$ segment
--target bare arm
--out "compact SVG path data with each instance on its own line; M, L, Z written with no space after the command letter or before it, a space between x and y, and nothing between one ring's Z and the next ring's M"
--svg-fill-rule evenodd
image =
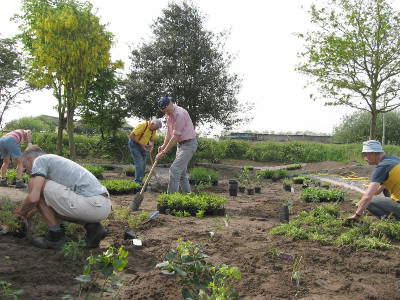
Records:
M41 176L36 176L31 178L30 179L28 185L28 195L27 195L21 208L21 212L26 215L27 214L33 209L35 208L37 204L41 197L42 192L45 181L45 178Z
M367 190L363 195L360 201L357 205L356 213L348 219L350 220L354 220L359 218L364 212L373 198L381 188L381 184L378 182L371 182L368 186Z

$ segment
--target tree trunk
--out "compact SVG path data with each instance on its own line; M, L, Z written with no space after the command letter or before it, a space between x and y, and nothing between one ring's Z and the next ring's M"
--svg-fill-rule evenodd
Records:
M63 98L61 85L59 85L55 82L53 83L54 91L54 95L58 101L58 107L57 105L58 115L58 130L56 146L56 152L58 155L62 155L63 141L63 131L65 127L66 122L65 113L65 105L63 105ZM65 99L65 94L64 97Z
M370 130L370 134L369 139L371 140L375 140L376 138L376 128L377 114L376 110L371 110L371 119Z
M76 157L75 147L74 138L74 126L73 121L75 105L73 100L72 99L68 99L67 110L67 128L69 140L69 145L70 157L73 161Z

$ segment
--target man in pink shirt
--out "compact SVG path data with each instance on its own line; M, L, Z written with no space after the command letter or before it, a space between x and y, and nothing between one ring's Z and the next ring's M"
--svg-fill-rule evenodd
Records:
M181 187L182 193L189 193L191 190L187 174L187 167L189 162L197 148L197 144L196 133L192 121L188 112L183 108L173 103L171 97L161 97L158 102L158 106L166 115L168 129L162 145L158 149L157 160L161 158L177 143L177 148L176 157L170 168L169 173L170 178L168 188L168 193L171 194L179 191L179 184Z
M22 142L26 142L31 145L32 139L32 134L30 130L17 129L6 134L0 138L0 156L3 160L3 163L1 167L1 173L0 186L6 186L8 185L6 176L8 167L10 162L10 158L15 158L17 166L17 175L16 188L22 188L26 187L26 186L22 178L23 170L24 169L20 158L22 154L20 148L19 144Z

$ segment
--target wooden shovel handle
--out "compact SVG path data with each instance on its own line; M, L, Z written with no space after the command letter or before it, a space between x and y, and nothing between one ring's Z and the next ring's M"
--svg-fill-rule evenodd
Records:
M146 187L150 179L154 169L158 162L158 160L156 159L153 164L143 186L142 187L141 191L140 192L141 196L143 194Z

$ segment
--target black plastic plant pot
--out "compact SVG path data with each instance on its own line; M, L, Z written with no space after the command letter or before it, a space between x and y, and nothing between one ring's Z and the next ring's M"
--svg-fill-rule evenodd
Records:
M133 239L137 237L136 233L132 230L127 230L124 234L124 239L126 239L124 240Z
M284 183L283 188L285 191L289 191L290 193L291 189L291 185L287 185L285 184Z
M261 193L261 187L255 187L254 191L255 189L255 193L259 193L257 194Z
M167 207L159 204L157 204L157 210L160 212L158 213L167 214L166 209L167 211Z
M239 186L238 188L239 192L244 193L245 191L245 187L243 187Z
M289 222L289 210L287 205L284 205L280 207L279 214L279 218L280 222L287 222L285 223Z
M254 195L255 191L254 192L254 188L247 188L247 194L250 195Z
M239 189L229 189L229 196L237 196L238 190Z
M125 175L129 177L131 177L135 176L135 172L133 171L125 171Z

